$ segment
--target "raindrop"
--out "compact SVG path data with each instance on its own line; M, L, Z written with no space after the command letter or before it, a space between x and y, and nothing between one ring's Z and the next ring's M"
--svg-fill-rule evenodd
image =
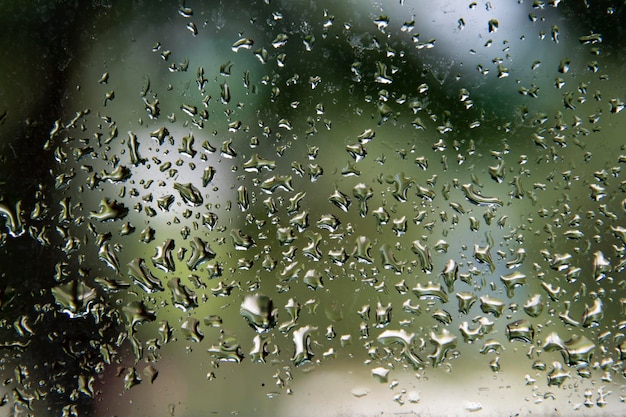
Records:
M523 319L508 324L506 328L506 334L509 341L520 341L526 343L533 343L535 331L532 325L528 320Z
M313 356L310 345L311 345L311 337L310 333L318 329L312 326L307 325L299 328L293 331L293 335L294 353L292 359L294 366L301 366L307 364L312 360Z
M240 313L248 322L253 329L259 333L264 333L275 327L277 318L278 310L274 309L272 300L268 296L258 295L246 296L243 303L241 304Z
M456 347L457 337L450 333L447 329L443 329L439 334L432 332L430 334L430 338L431 342L435 345L435 350L432 354L428 355L431 360L434 367L439 366L445 360L447 352Z

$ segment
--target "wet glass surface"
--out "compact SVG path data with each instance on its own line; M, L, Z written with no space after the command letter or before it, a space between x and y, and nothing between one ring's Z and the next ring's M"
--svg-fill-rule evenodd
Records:
M2 3L0 78L0 415L125 416L270 415L274 416L517 415L623 415L626 369L626 183L622 170L626 161L624 4L617 2L569 2L277 1Z

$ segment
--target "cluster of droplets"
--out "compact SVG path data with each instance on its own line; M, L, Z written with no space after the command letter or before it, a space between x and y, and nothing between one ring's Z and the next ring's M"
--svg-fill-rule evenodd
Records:
M421 371L431 367L449 370L472 348L487 358L485 367L497 373L519 357L504 354L524 348L529 362L526 380L537 403L555 394L542 389L597 378L607 384L624 375L626 354L623 317L625 305L623 272L626 265L625 186L620 177L626 155L610 155L605 163L596 163L591 152L603 110L618 114L625 106L619 98L609 99L607 107L583 117L592 83L605 80L596 61L587 65L592 81L571 77L572 61L564 57L556 70L556 88L564 91L562 108L552 117L540 112L533 116L521 105L519 121L490 126L473 103L471 89L459 88L455 112L435 107L427 70L420 80L399 82L410 68L404 57L435 48L435 39L421 41L408 20L397 35L411 38L408 45L390 35L392 19L382 14L373 23L383 37L357 36L348 22L333 35L354 46L355 60L345 71L355 97L343 98L315 65L310 73L290 73L288 60L300 59L333 34L334 17L325 11L317 43L312 30L293 34L281 29L282 13L271 14L277 31L265 46L243 35L231 44L232 57L213 71L194 64L191 58L172 64L172 51L157 42L151 50L170 69L172 80L194 82L198 89L173 106L161 101L171 84L161 91L147 76L136 97L144 114L128 133L118 132L123 124L106 115L121 96L109 88L117 74L105 72L97 82L103 91L102 105L56 122L43 149L56 161L53 193L37 190L38 200L24 221L25 207L0 202L0 212L10 237L27 233L44 246L56 246L64 256L56 265L55 285L50 291L58 310L77 320L107 316L122 330L116 340L96 343L100 360L95 372L119 361L118 353L126 342L132 346L135 361L148 360L142 375L133 365L119 372L126 388L157 378L158 349L179 339L187 345L206 346L210 380L216 377L219 362L278 363L277 385L290 392L291 367L316 365L354 354L354 343L362 346L361 356L375 378L384 383L396 367ZM585 389L583 406L604 405L609 391ZM202 35L189 8L181 5L180 13L193 37ZM601 34L580 36L580 44L599 56ZM252 54L261 75L236 67L240 54ZM265 110L249 113L259 94L282 111ZM93 397L93 376L82 375L77 392ZM31 332L26 315L14 325L23 342ZM538 86L519 87L519 93L528 100L538 97ZM312 104L301 103L291 91L302 84ZM504 139L491 143L480 136L495 127ZM503 28L496 18L486 21L489 35ZM499 79L510 75L503 61L496 61ZM553 25L549 37L558 45L560 29ZM535 61L531 71L553 73ZM537 11L530 14L530 21L544 22ZM286 49L300 37L301 49ZM603 104L599 92L591 91L594 101ZM468 25L460 18L459 31ZM536 383L541 374L547 384Z

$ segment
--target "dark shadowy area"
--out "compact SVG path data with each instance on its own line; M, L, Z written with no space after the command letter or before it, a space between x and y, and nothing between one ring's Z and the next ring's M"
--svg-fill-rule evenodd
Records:
M23 217L27 219L34 207L36 193L47 193L54 188L54 177L49 174L53 164L52 154L42 150L54 124L62 113L61 103L67 88L66 74L92 36L94 20L117 11L108 2L48 1L5 2L0 3L0 25L3 29L0 41L0 134L0 195L3 202L13 208L20 199ZM91 317L71 319L55 307L50 288L57 284L54 277L63 253L53 246L43 246L26 231L20 237L7 239L0 248L0 318L2 325L0 340L4 374L13 374L10 369L25 363L31 372L26 381L20 381L21 376L4 382L10 387L15 386L14 396L22 401L28 408L32 406L38 415L60 415L73 395L80 414L89 413L91 399L85 395L76 396L77 375L93 372L93 365L101 360L98 346L92 344L100 337L111 337L105 332L98 332L103 323L95 323ZM20 320L27 324L27 334L19 327ZM44 386L38 386L40 381L44 381ZM104 322L111 319L102 316Z

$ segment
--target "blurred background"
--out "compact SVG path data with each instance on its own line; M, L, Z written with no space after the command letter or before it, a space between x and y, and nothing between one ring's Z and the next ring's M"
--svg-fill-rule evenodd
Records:
M626 187L621 170L626 160L624 136L624 4L617 2L426 2L409 0L382 2L140 2L3 2L0 71L0 330L1 415L125 416L268 415L620 415L624 400Z

